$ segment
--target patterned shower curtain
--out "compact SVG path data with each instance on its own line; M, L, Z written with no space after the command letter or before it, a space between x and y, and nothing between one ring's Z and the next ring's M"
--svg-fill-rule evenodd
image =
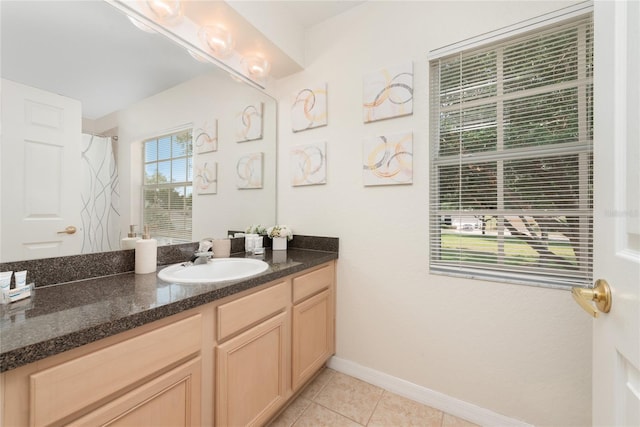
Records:
M119 250L121 237L119 219L119 181L112 141L111 137L102 137L83 133L81 148L81 174L82 178L81 187L82 209L81 214L83 238L81 253L89 253Z

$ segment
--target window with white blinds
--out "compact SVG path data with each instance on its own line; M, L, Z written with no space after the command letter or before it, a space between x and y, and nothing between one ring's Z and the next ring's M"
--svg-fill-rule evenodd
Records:
M144 169L143 202L143 218L144 224L149 226L152 236L164 243L192 242L192 184L193 178L192 155L192 130L185 130L172 134L162 136L145 141L143 145Z
M430 157L430 271L436 273L553 287L588 286L592 280L593 118L593 23L590 15L488 45L467 50L430 61L431 152Z

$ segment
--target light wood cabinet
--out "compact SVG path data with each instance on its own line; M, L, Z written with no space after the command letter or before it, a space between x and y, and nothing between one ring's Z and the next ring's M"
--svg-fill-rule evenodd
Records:
M290 394L289 380L290 360L290 299L291 279L286 279L262 290L221 305L217 309L217 317L218 345L216 349L216 400L215 410L216 426L250 426L263 424L284 405Z
M2 409L4 426L108 425L150 425L197 426L202 424L202 340L206 334L204 317L212 321L212 316L206 316L206 309L184 313L110 337L4 373L0 379L3 390ZM206 359L212 361L212 355Z
M250 426L263 425L284 405L289 397L313 377L335 351L335 263L331 262L309 271L299 274L284 282L218 307L217 318L218 343L216 357L216 426Z
M289 333L289 312L283 312L265 321L217 347L216 368L216 426L261 426L267 421L284 405L290 394L288 383L289 353L288 349Z
M201 346L201 315L195 315L149 332L30 375L30 410L33 426L46 426L70 416L117 393L121 390L136 384L189 356L198 354ZM167 346L166 342L171 342L172 346Z
M295 391L312 377L315 372L323 366L326 361L333 353L333 343L332 294L328 289L292 307L293 308L292 345L292 386Z
M107 426L116 427L120 426L189 427L201 426L199 394L201 378L201 358L196 358L139 387L104 406L70 423L69 426Z
M227 303L220 305L217 310L217 328L218 334L217 341L221 342L243 330L257 323L270 317L279 312L285 311L289 305L289 298L290 280L278 281L273 285L261 290Z
M292 336L292 384L293 392L297 390L309 380L324 364L335 351L334 267L332 262L316 270L293 279Z

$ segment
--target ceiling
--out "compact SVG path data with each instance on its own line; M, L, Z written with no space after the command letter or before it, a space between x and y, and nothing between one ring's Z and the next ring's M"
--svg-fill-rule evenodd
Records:
M167 41L162 35L145 33L133 26L124 15L103 1L17 1L1 0L0 7L1 74L4 78L80 100L83 106L83 116L92 119L101 117L216 68L212 65L199 63L189 56L182 47ZM287 7L302 26L308 28L362 3L358 1L284 1L278 3ZM205 22L209 15L226 13L238 22L242 19L234 15L230 8L224 13L224 1L188 1L186 9ZM242 35L236 48L244 43L265 47L270 44L255 28L239 23ZM286 69L291 69L288 57L280 53L278 61L272 68L273 78L280 78Z
M348 10L365 2L367 0L343 0L339 1L329 0L305 0L301 1L281 1L296 18L296 21L300 23L305 29L312 27L324 21L340 14Z

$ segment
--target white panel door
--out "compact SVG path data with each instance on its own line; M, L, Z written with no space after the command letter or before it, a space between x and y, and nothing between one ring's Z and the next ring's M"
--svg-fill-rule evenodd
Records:
M640 1L613 2L595 1L595 73L594 212L594 277L605 279L611 287L612 295L611 311L593 320L593 424L599 426L640 426L640 105Z
M6 261L59 256L79 253L81 244L80 219L80 187L79 183L81 127L81 105L79 101L3 79L1 88L2 108L2 124L1 157L2 165L1 260ZM77 227L78 231L73 234L59 233L69 226Z

